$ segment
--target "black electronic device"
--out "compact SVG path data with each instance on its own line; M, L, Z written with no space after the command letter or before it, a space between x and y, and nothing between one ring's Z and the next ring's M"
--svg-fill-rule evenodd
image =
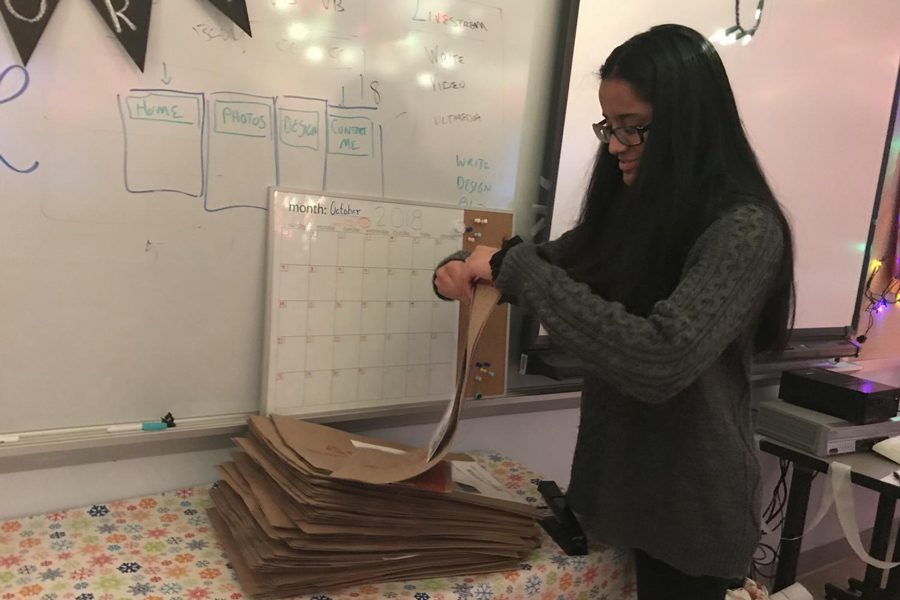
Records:
M567 555L574 556L586 555L588 551L588 545L586 537L576 517L569 507L565 496L554 481L546 480L538 483L538 489L545 501L552 514L546 516L541 519L540 523L543 528Z
M779 391L779 398L791 404L840 418L853 423L862 425L886 421L897 416L898 404L900 404L900 389L844 373L821 368L807 368L795 370L784 371L781 376Z

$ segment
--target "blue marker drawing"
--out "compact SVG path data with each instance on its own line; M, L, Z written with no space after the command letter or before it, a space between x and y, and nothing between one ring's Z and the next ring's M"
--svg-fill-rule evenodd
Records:
M23 67L18 65L12 65L0 72L0 84L7 75L15 70L21 71L23 78L22 82L18 90L11 95L5 98L0 98L0 105L13 101L22 95L27 89L30 81L30 77L27 70ZM29 167L24 168L20 168L14 165L0 153L0 164L17 173L24 174L28 174L34 172L39 166L39 161L33 161Z
M321 188L323 191L327 189L328 171L328 154L327 149L325 155L325 160L323 168L322 177L322 186ZM326 102L325 111L325 122L328 123L330 118L329 111L330 105Z
M25 174L31 173L37 169L39 165L39 161L34 161L31 166L24 169L20 169L8 162L6 158L0 153L0 162L5 166L11 170L18 173Z
M381 196L385 198L384 155L384 151L383 147L384 141L384 137L383 128L380 123L378 126L379 137L378 141L379 143L379 147L381 178Z
M117 105L123 132L123 173L125 189L134 194L169 192L195 197L203 197L205 184L203 143L205 126L205 95L201 92L146 88L134 88L125 96L117 95ZM156 135L161 141L158 146L143 143L148 135ZM157 165L157 169L147 170L147 164ZM189 126L181 131L181 125ZM180 126L173 129L169 126Z
M274 130L277 125L273 125L273 134L272 138L273 142L274 159L275 173L275 186L281 185L281 183L279 149L279 139L277 134ZM276 116L278 111L277 106L277 97L273 97L273 102L272 107ZM264 210L268 210L268 208L264 208Z
M351 110L351 109L355 110L359 109L368 110L378 110L378 106L358 105L348 105L350 106L329 104L328 107L335 108Z
M213 135L217 136L220 144L226 141L219 136L242 138L251 144L253 139L272 139L272 165L271 177L267 177L266 181L273 181L278 184L279 178L277 154L278 150L278 141L272 118L275 105L275 97L258 95L232 91L218 91L210 94L208 112L212 113L210 126L206 130L206 144L207 158L204 168L204 211L211 213L237 208L250 208L267 211L267 206L237 202L218 198L219 194L235 194L240 198L240 192L235 192L234 186L240 183L245 173L237 174L231 169L227 173L217 172L211 181L211 172L216 164L215 156L219 149L214 150ZM220 95L228 95L242 97L248 100L222 100L215 97ZM223 184L220 179L226 174L233 179L231 185ZM210 191L214 180L218 186L216 190ZM219 207L212 202L221 202ZM224 154L228 157L229 151L225 150Z
M6 98L0 98L0 105L14 100L23 94L26 90L30 81L30 77L27 70L23 67L18 65L12 65L0 72L0 83L12 70L20 70L24 77L23 82L20 88L17 92Z
M276 115L278 131L276 149L278 183L307 190L322 190L322 174L326 164L324 120L327 103L327 98L296 95L284 95L276 98Z

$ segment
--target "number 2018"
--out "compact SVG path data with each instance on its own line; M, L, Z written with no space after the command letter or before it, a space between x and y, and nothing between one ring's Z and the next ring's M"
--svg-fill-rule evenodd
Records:
M390 227L394 229L411 229L419 232L423 227L423 219L422 210L418 208L396 207L391 207L389 210L382 206L378 206L374 209L376 213L375 222L376 227Z

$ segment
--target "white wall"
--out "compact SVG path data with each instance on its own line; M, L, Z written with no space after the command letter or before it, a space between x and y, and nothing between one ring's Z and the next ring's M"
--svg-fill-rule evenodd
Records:
M0 474L0 485L4 491L0 498L0 520L106 502L118 499L140 496L212 482L217 479L215 465L228 459L231 450L218 450L166 455L142 458Z

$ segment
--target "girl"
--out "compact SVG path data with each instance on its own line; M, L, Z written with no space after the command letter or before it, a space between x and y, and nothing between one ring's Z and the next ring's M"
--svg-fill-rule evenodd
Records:
M725 70L713 46L697 31L678 25L660 25L631 38L612 52L600 70L599 98L603 119L592 126L601 142L578 225L554 242L538 245L511 240L500 249L479 246L469 255L453 255L435 273L435 289L444 297L467 301L477 280L487 281L539 318L556 342L584 363L584 379L579 430L567 498L593 540L634 550L639 600L678 598L723 600L730 581L746 575L760 535L760 472L754 439L749 379L752 354L782 349L793 320L793 258L790 228L763 175L743 129Z

